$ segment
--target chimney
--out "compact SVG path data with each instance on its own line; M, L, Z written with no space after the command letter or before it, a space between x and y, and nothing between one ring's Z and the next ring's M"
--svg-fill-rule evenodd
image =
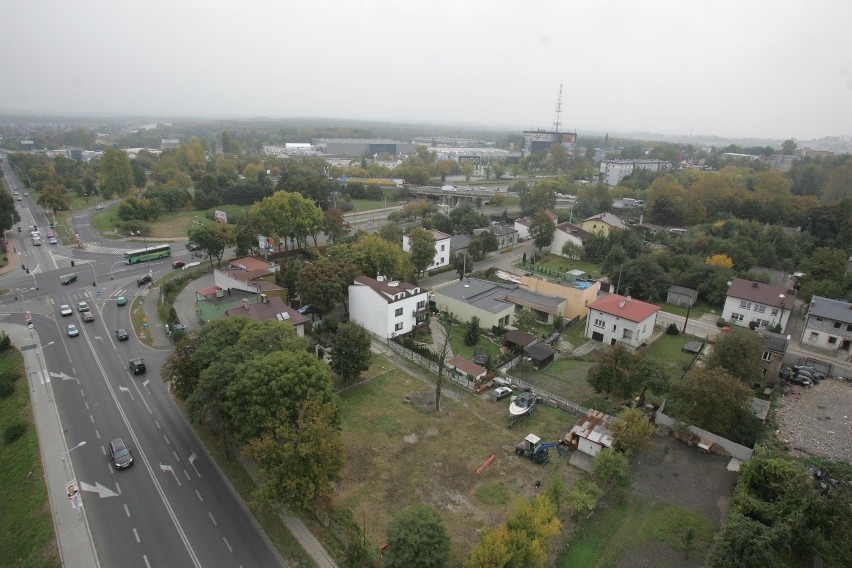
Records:
M264 303L268 303L268 298L266 294L260 294L261 302Z
M376 280L379 282L383 282L385 279L386 278L382 275L377 275Z
M243 298L242 301L243 306L245 310L249 310L249 303L247 298Z

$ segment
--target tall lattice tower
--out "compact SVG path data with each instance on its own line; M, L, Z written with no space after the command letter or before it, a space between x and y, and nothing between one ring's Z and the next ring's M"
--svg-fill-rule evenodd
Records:
M559 132L562 107L562 94L563 86L564 85L560 84L555 113L555 116L553 126L553 132Z

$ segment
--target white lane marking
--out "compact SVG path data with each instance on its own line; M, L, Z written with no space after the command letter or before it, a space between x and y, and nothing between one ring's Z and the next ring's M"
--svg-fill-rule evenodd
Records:
M149 561L148 560L146 555L143 555L143 559L145 563L145 565L149 568L151 568L151 565Z
M187 470L184 467L183 471L187 479L187 481L191 481L191 478Z
M141 540L138 533L136 528L133 528L133 534L138 544L139 542L140 544Z
M233 553L233 549L226 538L223 536L222 538L229 551Z
M121 494L121 492L120 487L118 483L116 483L116 491L120 496Z
M90 421L93 425L94 423L94 419L92 415L90 415L89 417L90 419Z
M218 526L218 524L211 512L208 511L208 514L214 526Z
M164 472L168 471L172 473L178 485L180 486L182 485L177 475L174 471L172 467L173 466L168 465L160 464L160 470Z
M157 420L154 421L157 428L159 429L163 428L161 426Z
M89 410L89 407L88 402L84 401L84 405L86 410Z
M130 391L130 389L121 385L119 385L119 389L120 391L129 393L131 400L134 400L135 402L135 399Z
M171 444L167 436L164 433L163 437L165 441L168 445L172 445Z
M175 457L176 461L180 462L181 461L178 455L174 450L173 452L173 456Z
M96 428L95 432L97 439L100 439L100 435L98 430Z
M200 477L201 477L201 475L194 462L197 458L193 451L193 453L189 456L188 460L192 466L195 470L196 474Z
M123 506L127 517L130 518L131 515L128 507L127 504L124 504Z
M195 492L200 501L203 502L204 500L199 491L196 488Z

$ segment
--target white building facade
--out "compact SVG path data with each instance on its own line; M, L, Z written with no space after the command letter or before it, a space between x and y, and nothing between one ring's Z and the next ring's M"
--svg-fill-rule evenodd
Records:
M389 281L382 277L375 279L359 275L348 288L350 319L376 335L385 339L406 334L425 321L428 310L428 293L418 286L408 283L396 281Z
M435 239L435 255L432 263L425 269L429 271L449 265L451 255L450 236L442 232L434 229L430 231ZM404 234L403 239L403 251L410 253L411 249L411 243L408 236Z
M772 328L780 324L780 333L783 333L791 314L795 299L795 291L772 285L739 279L733 279L727 293L722 315L722 319L740 327L749 327L754 321L754 326L760 328Z
M656 318L659 307L651 304L615 294L609 294L588 305L589 312L586 323L585 337L613 346L617 343L622 343L634 348L639 347L653 335Z

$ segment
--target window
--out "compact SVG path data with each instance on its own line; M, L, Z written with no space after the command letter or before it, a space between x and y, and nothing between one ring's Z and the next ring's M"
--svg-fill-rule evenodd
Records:
M403 309L402 307L395 309L395 317L398 317L403 315Z
M737 321L743 321L743 315L735 312L733 312L731 316L731 319Z
M762 355L762 360L766 362L770 362L772 358L772 353L769 351L764 351Z
M602 330L605 326L605 322L604 321L599 319L595 319L594 323L594 327L601 328Z
M771 311L771 315L774 316L776 316L778 313L778 308L773 308Z
M748 302L744 300L741 300L740 304L740 308L746 309L750 309L751 307L751 302Z
M399 331L403 329L403 323L400 322L395 325L395 331Z
M848 324L846 330L848 331L852 331L852 324Z
M754 310L758 312L759 313L764 313L766 309L766 306L761 304L756 304L754 308Z
M633 331L628 329L624 329L623 334L623 338L626 339L632 339L633 337Z
M613 324L612 328L612 332L616 332L617 330L617 324Z
M841 322L835 322L834 324L834 328L836 329L840 329L841 325Z
M417 303L417 310L420 310L425 308L426 302L427 301L423 300Z
M835 345L837 342L837 337L830 336L828 339L828 344Z
M444 258L442 257L440 257L438 264L443 264L444 262Z
M445 246L447 245L442 244L440 247L440 251L445 251Z
M817 341L819 337L819 333L815 332L811 332L808 339L809 339L810 342L815 342Z

